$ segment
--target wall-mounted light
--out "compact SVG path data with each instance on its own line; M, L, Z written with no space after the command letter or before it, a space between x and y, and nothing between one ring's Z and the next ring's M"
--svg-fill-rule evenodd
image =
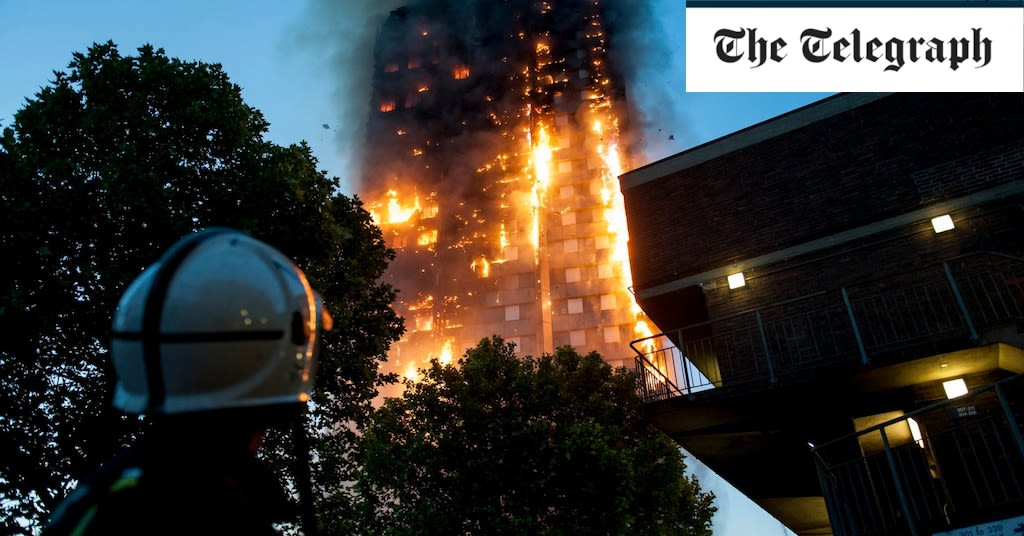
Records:
M931 219L932 226L936 234L951 230L955 227L952 219L949 214L945 214Z
M921 448L925 448L923 437L919 424L916 420L912 418L908 418L907 421L913 439Z
M728 284L730 289L733 289L745 286L745 280L743 272L738 272L728 276Z
M965 382L961 377L956 379L950 380L943 382L943 388L948 399L953 399L964 395L968 393L968 390Z

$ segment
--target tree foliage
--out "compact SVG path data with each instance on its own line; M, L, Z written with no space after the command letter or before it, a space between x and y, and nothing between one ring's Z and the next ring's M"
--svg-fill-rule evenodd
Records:
M346 477L358 427L365 424L378 386L395 378L377 373L388 347L402 332L402 323L390 307L394 290L377 282L393 256L359 200L337 193L338 180L325 177L305 143L283 147L262 139L269 126L260 112L245 104L239 91L219 65L175 60L147 45L135 56L122 56L110 41L74 55L70 65L19 110L0 139L0 235L4 277L0 283L0 449L0 531L13 535L41 522L73 483L123 443L135 423L111 411L112 371L106 351L111 315L126 284L185 233L208 226L238 227L275 246L298 262L324 297L337 325L323 347L312 422L316 424L314 479L322 493Z
M573 534L710 535L713 494L703 492L695 478L686 477L683 454L669 438L651 428L643 419L633 371L613 370L597 353L581 356L568 346L538 358L516 358L513 345L495 336L468 350L457 366L442 366L434 361L421 382L408 384L404 397L386 400L365 436L366 457L359 485L365 497L363 527L366 533L402 535L422 534L567 535Z

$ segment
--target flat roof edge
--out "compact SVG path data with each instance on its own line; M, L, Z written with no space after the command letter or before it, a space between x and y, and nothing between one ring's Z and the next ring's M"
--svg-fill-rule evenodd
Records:
M619 176L620 190L624 191L670 174L678 172L729 153L761 142L878 100L893 93L845 93L826 98L794 110L657 161L624 173Z

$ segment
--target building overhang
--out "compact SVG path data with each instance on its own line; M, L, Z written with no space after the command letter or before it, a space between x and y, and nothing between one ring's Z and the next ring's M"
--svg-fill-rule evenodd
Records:
M811 254L902 227L929 221L936 216L953 213L1009 197L1024 194L1024 180L1019 179L1014 181L964 196L939 202L916 210L813 240L735 262L648 288L637 288L636 293L638 300L649 300L687 288L701 285L706 291L719 286L718 280L723 279L736 272L752 270L805 255Z
M890 93L846 93L830 97L738 131L682 152L624 173L619 178L621 191L688 169L702 163L790 132L881 99Z

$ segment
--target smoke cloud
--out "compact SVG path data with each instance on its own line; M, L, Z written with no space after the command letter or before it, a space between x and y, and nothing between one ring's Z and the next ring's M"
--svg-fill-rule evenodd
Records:
M312 0L307 9L307 22L298 40L300 45L324 57L325 76L333 83L334 108L329 124L342 157L344 180L355 186L363 175L361 166L365 143L367 118L371 105L374 42L379 28L392 10L408 4L446 6L449 12L463 12L466 17L453 17L455 24L464 25L472 43L474 34L499 33L508 20L501 15L500 2L495 2L494 17L473 16L475 0ZM632 158L628 166L638 166L676 150L672 141L683 133L675 131L684 121L677 102L683 91L681 85L682 73L670 72L678 64L673 57L682 50L681 31L677 43L663 22L675 18L665 15L677 7L667 0L604 0L605 21L609 30L609 59L622 76L625 86L627 114L624 145Z
M390 11L409 2L400 0L311 0L307 9L306 25L297 39L299 45L324 57L324 75L333 85L334 108L330 122L324 125L334 133L342 159L343 179L351 185L361 176L360 157L365 140L366 124L370 106L374 44L377 31Z

